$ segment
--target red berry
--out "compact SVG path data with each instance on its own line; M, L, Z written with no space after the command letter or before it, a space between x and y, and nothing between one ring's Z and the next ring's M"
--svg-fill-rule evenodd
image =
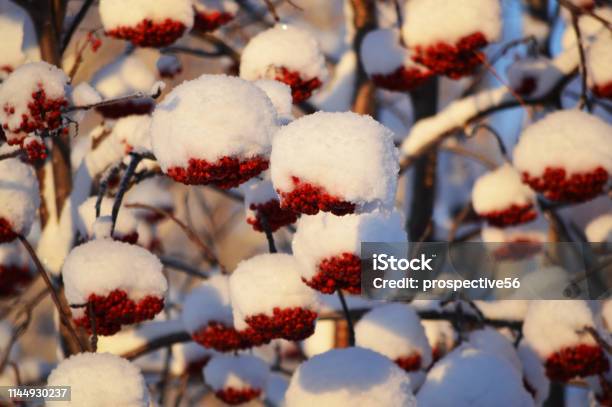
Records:
M269 161L262 157L256 157L248 159L240 159L232 157L224 156L214 163L210 163L204 160L193 158L189 159L188 167L172 167L167 170L167 175L179 182L190 185L201 185L212 184L224 189L236 187L264 171L268 169Z
M498 227L505 227L529 222L533 220L537 217L537 213L531 203L523 205L518 205L514 204L503 210L492 211L478 214L482 217L486 219L489 224Z
M564 168L556 167L555 168L547 167L542 176L532 176L526 172L522 173L523 181L529 185L535 190L543 193L546 198L555 201L582 202L590 200L601 194L608 180L609 174L603 167L598 167L590 171L581 173L576 173L569 175Z
M291 87L293 103L299 103L308 99L311 97L313 91L321 87L322 83L317 77L307 80L302 79L300 73L295 71L292 71L284 67L280 67L276 69L275 80L282 82Z
M120 26L111 30L106 31L106 35L116 38L130 41L134 46L147 47L160 47L169 46L181 37L186 30L186 26L181 22L167 18L162 22L155 22L150 19L145 19L133 27L127 26Z
M255 332L260 333L272 339L279 338L295 341L304 339L310 336L314 333L315 321L317 317L317 313L300 307L288 308L283 308L275 307L273 310L273 315L269 316L264 314L259 314L247 317L245 321Z
M233 14L227 12L223 12L216 10L210 12L200 11L196 11L195 15L194 26L194 30L204 32L211 32L233 20L234 16Z
M601 374L609 370L609 362L604 352L600 346L581 344L580 345L564 348L554 353L547 358L545 363L546 373L551 380L566 382L574 378L591 376Z
M318 271L316 275L309 280L302 279L307 285L314 289L326 294L330 294L339 289L345 290L352 294L361 294L361 261L359 257L352 253L345 253L340 255L327 258L321 261L318 265Z
M382 88L394 91L407 92L421 85L430 78L435 75L434 72L417 68L400 66L394 72L387 74L376 74L372 75L372 80L375 85Z
M0 264L0 298L10 297L21 293L33 280L33 275L29 267L12 265L5 266Z
M462 38L454 45L442 42L427 46L416 46L414 49L413 60L427 67L436 73L447 76L453 79L458 79L464 76L472 74L476 67L480 65L484 56L478 51L489 44L483 33L477 32Z
M236 389L232 387L228 387L221 390L215 391L215 396L226 403L231 405L235 405L242 404L255 399L261 395L261 390L259 389L248 388L240 389Z
M10 222L6 219L0 217L0 244L3 243L7 243L12 241L17 238L17 234L13 231L13 227Z
M401 368L407 372L418 371L421 367L421 363L422 363L420 354L416 352L408 356L402 357L395 359L395 363Z
M295 188L289 192L277 191L281 198L281 208L287 208L299 213L311 215L317 214L320 210L326 212L330 212L337 216L341 216L355 212L355 204L345 201L340 198L327 193L323 187L307 183L302 183L298 177L291 177Z
M279 200L272 199L264 203L251 204L250 209L256 213L255 217L251 216L247 218L247 223L252 225L253 229L260 232L264 232L264 229L262 225L262 218L265 218L272 233L282 227L296 222L298 214L289 209L281 208Z

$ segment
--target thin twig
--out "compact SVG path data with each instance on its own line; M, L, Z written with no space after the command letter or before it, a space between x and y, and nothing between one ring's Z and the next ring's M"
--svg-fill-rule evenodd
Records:
M266 236L270 253L277 253L277 249L275 244L274 237L272 232L266 215L262 213L259 214L259 219Z
M62 306L57 292L38 257L34 249L23 235L17 235L20 241L29 254L35 265L38 272L42 277L50 292L54 304L59 314L61 320L68 330L73 339L78 345L81 351L85 351L86 347L81 341L65 310Z
M164 266L186 273L188 275L196 277L203 279L206 279L210 276L206 273L201 271L195 267L182 261L178 259L170 258L165 256L161 256L160 260Z
M591 105L588 99L587 71L586 62L586 58L585 54L584 45L582 41L582 35L580 27L578 20L578 15L575 11L571 10L572 18L572 24L576 37L577 44L579 52L580 63L579 67L581 79L581 95L579 101L579 108L582 109L586 107L588 111L591 111Z
M338 289L337 291L338 295L344 314L347 323L349 334L349 346L355 346L355 336L354 327L349 309L348 307L342 290Z
M440 151L444 151L469 158L485 167L489 170L492 170L498 167L497 163L483 155L468 149L464 148L460 146L450 145L443 145L440 147Z
M504 143L502 138L496 130L490 125L484 122L481 122L472 127L471 131L468 137L473 137L480 129L484 129L495 138L501 154L504 159L508 162L510 161L508 155L507 150Z
M161 87L158 87L154 93L137 92L133 94L111 99L104 100L96 103L89 104L77 106L77 105L70 106L63 110L67 113L79 110L87 110L95 108L102 107L125 102L137 99L145 99L149 98L156 99L161 95L162 91Z
M270 13L273 17L276 22L280 21L280 18L273 3L269 0L264 0L264 2L266 5Z
M561 5L567 9L573 14L575 13L580 14L587 14L601 23L604 27L610 31L612 31L612 23L593 11L586 8L582 8L575 5L569 0L558 0Z
M135 208L148 210L154 212L171 220L180 227L185 234L201 251L206 261L212 265L220 265L218 259L204 242L200 238L197 233L190 228L183 222L170 213L162 209L140 203L131 203L124 206L127 208Z
M76 31L76 30L86 15L89 9L95 1L93 0L85 0L83 4L77 13L74 17L70 25L63 38L62 44L60 49L61 55L65 52L70 42L72 37Z
M122 201L125 194L128 188L131 179L138 165L142 160L143 156L137 153L130 153L131 157L131 160L125 172L120 184L119 189L117 193L113 204L111 216L112 216L111 230L110 233L112 237L115 229L116 223L121 206Z
M162 54L168 53L172 54L179 53L195 56L203 58L216 58L227 55L220 50L212 52L181 46L171 46L161 49Z
M5 159L16 158L25 155L22 149L18 149L18 150L8 153L0 155L0 161Z

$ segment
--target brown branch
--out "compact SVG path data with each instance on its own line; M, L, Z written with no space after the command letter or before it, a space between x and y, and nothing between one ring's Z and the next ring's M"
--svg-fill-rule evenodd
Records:
M76 30L86 15L88 11L93 4L95 0L85 0L83 4L77 13L74 17L68 29L63 37L62 43L60 51L63 54L66 50L70 42L72 37L76 31Z
M29 254L36 267L37 270L43 279L51 295L54 304L58 312L61 322L68 330L72 338L80 347L81 351L85 351L87 348L81 341L73 325L68 312L63 306L58 294L55 288L38 257L34 249L23 235L19 235L18 237L20 241Z
M578 20L579 16L575 11L571 10L571 18L572 24L576 37L577 46L578 46L580 62L579 67L581 79L581 95L579 101L579 108L581 109L586 106L589 111L591 110L591 106L587 95L587 91L588 87L587 82L587 75L586 58L585 54L584 45L582 41L582 35L580 27Z
M357 56L357 68L353 98L352 111L362 114L368 114L374 116L376 111L375 88L365 71L360 55L361 45L367 33L377 28L376 13L376 6L375 1L369 0L350 0L350 4L353 10L353 22L355 29L355 35L353 41L352 47Z
M276 22L280 22L280 18L274 5L271 1L272 0L264 0L264 2L270 13L273 17Z
M219 261L212 251L200 238L197 233L190 228L182 221L172 214L162 209L145 204L139 203L131 203L124 206L127 208L134 208L148 210L171 220L180 227L183 232L189 239L192 242L199 248L205 259L210 265L220 265Z

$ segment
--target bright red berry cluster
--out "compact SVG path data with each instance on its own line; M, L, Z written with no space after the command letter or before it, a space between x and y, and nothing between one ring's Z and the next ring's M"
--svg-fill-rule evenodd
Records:
M505 227L529 222L533 220L537 217L537 213L531 203L520 205L514 204L504 210L500 210L483 213L479 215L486 219L489 224L498 227Z
M194 30L202 32L211 32L215 30L233 20L234 16L232 13L224 12L216 10L211 12L199 11L195 12L194 26Z
M564 348L548 357L545 362L546 372L547 376L552 380L566 382L574 378L592 376L606 372L609 368L609 362L604 352L600 346L581 344L576 346Z
M12 133L30 133L35 131L50 130L54 130L58 128L62 125L62 108L66 107L68 103L65 98L48 98L42 83L38 83L38 89L31 94L31 99L27 102L28 113L22 113L20 125L11 129L7 122L3 124L3 129ZM10 116L16 113L15 107L7 102L2 108L7 115ZM20 144L22 140L13 138L8 140L9 144Z
M244 335L233 327L229 327L220 322L215 321L211 321L206 325L192 335L193 340L204 347L216 350L220 352L227 352L250 348L252 345L250 340Z
M322 83L320 79L316 77L308 80L303 80L299 72L290 70L284 67L280 67L276 69L275 80L282 82L291 87L293 103L300 103L310 98L313 91L321 87Z
M26 143L24 139L23 148L26 154L26 158L28 162L32 163L43 162L48 156L48 152L46 146L43 142L36 140L31 141Z
M352 253L345 252L340 255L327 258L321 261L318 265L318 271L313 278L309 280L303 279L306 284L312 288L326 294L330 294L339 289L343 289L352 294L361 294L361 261L359 257Z
M531 176L528 172L523 172L522 176L524 182L528 184L535 190L543 193L546 198L555 201L578 202L582 202L590 200L601 194L608 180L609 174L603 167L598 167L588 172L576 173L569 175L564 168L553 168L547 167L542 176Z
M458 79L464 76L472 74L477 66L481 64L484 57L479 50L489 44L483 33L477 32L461 38L455 45L442 42L427 46L415 46L413 59L417 62L427 67L436 73L447 76L453 79Z
M401 368L407 372L418 371L421 367L422 362L420 354L415 352L408 356L402 357L395 359L395 363Z
M372 82L378 87L394 91L405 92L409 91L421 85L435 74L432 71L415 68L409 68L401 66L391 73L387 74L372 74Z
M92 334L92 323L91 319L95 320L96 333L100 335L112 335L116 333L120 330L122 325L132 324L152 319L163 309L165 299L154 296L147 296L136 302L128 297L126 291L119 289L115 289L106 295L102 296L93 293L88 297L88 301L84 308L85 313L82 317L75 319L75 324L86 329L88 333ZM90 308L93 308L93 315L90 314Z
M221 390L215 391L215 396L226 403L230 405L235 405L242 404L255 399L261 395L261 390L259 389L248 388L240 389L236 389L232 387L228 387Z
M314 333L315 323L317 316L316 312L299 307L287 308L274 307L273 311L273 315L259 314L245 318L245 322L257 332L270 338L281 338L294 341L302 340L310 336Z
M194 158L189 159L188 168L178 167L172 167L168 169L167 174L172 178L178 182L189 185L201 185L212 184L224 189L236 187L264 171L268 169L269 161L262 157L255 157L243 160L233 157L224 156L214 163L209 163L208 161Z
M247 223L251 225L253 229L260 232L265 232L262 223L262 219L265 218L270 230L273 232L284 226L295 223L299 215L290 209L281 208L280 203L277 199L272 199L264 203L254 204L250 204L250 209L256 213L255 217L251 216L247 218Z
M0 244L10 242L17 238L17 234L13 231L13 227L11 223L7 219L0 217Z
M291 177L294 187L292 191L288 192L277 191L281 198L281 208L291 209L296 212L311 215L317 214L320 210L326 212L330 212L337 216L341 216L355 212L355 204L341 199L326 192L323 187L308 183L304 183L297 177Z
M25 287L31 283L33 279L33 275L31 272L29 267L25 266L13 266L15 265L8 266L0 265L0 298L10 297L21 293Z
M106 35L119 39L127 40L136 46L145 47L162 47L169 46L181 37L186 30L186 26L181 22L168 18L161 22L155 22L150 19L145 19L135 26L120 26L111 30L106 31Z

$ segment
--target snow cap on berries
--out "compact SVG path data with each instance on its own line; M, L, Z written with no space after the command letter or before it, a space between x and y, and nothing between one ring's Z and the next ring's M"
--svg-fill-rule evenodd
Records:
M62 270L66 296L69 303L78 305L87 303L90 295L105 296L115 290L123 290L131 301L137 301L149 296L159 298L163 298L167 288L167 282L162 272L163 266L157 257L141 247L122 242L106 239L96 239L76 247L70 252L65 261ZM75 308L72 314L78 317L84 313L84 308Z
M578 376L583 377L604 372L610 367L603 351L591 334L585 332L585 328L594 328L596 324L594 315L587 302L582 300L538 300L531 302L523 326L523 331L526 343L533 349L545 364L548 377L555 380L566 381Z
M228 327L233 327L232 309L230 303L228 277L223 275L214 275L201 285L194 288L186 297L183 303L183 309L181 317L185 329L191 334L195 333L210 322L219 322Z
M315 37L304 29L289 25L279 24L254 36L243 50L240 66L240 76L248 80L267 79L274 79L286 83L292 87L294 103L310 98L311 92L320 87L327 77L327 72L324 56Z
M78 211L79 216L77 220L77 227L80 234L86 238L92 238L94 235L94 225L96 221L96 204L98 198L94 196L89 198L79 206ZM130 243L135 243L138 238L137 233L138 223L133 210L126 208L121 208L118 215L115 226L115 232L120 240L127 238L136 234ZM114 203L114 199L109 197L103 197L100 206L100 216L110 216Z
M50 374L47 381L47 386L69 386L71 390L71 401L61 403L68 406L78 406L101 407L112 405L126 407L149 407L149 395L145 381L139 369L127 360L108 353L92 353L88 352L73 355L61 362Z
M612 71L609 66L612 66L612 39L608 32L606 34L598 36L594 43L588 49L586 60L589 84L594 93L599 97L612 98Z
M357 347L351 347L343 349L334 349L314 357L301 364L292 377L285 398L286 405L293 407L304 407L316 405L325 406L387 406L410 407L416 406L416 401L412 393L410 380L407 374L386 357L374 351Z
M432 71L412 60L409 50L401 45L400 32L396 29L379 29L368 32L362 42L360 55L365 71L377 86L390 90L403 91L408 91L421 84L434 75Z
M149 46L158 47L170 45L182 36L185 31L192 27L194 18L194 12L191 0L175 0L171 2L164 0L131 0L128 8L123 0L101 0L99 8L102 23L107 35L121 39L129 40L136 46Z
M29 232L35 218L37 210L40 204L39 187L35 172L32 167L23 163L18 159L11 158L9 159L0 160L0 243L11 241L18 235L26 236Z
M532 221L537 215L534 207L535 201L535 193L526 185L522 182L520 173L509 164L504 164L498 168L478 178L472 190L472 204L476 212L490 223L496 226L507 226Z
M195 80L185 82L172 90L155 110L151 129L153 150L162 170L170 175L176 180L187 183L221 183L222 187L236 186L266 169L272 136L276 130L276 112L270 100L263 91L251 83L242 79L223 75L203 75ZM238 161L235 169L229 168L225 174L223 166L226 161ZM256 160L262 164L253 169L241 167Z
M523 387L522 374L501 356L466 346L462 346L449 354L442 359L428 372L426 381L418 392L417 399L419 405L430 406L447 405L448 401L452 399L452 405L458 407L485 406L520 406L525 407L534 405L531 397Z
M336 288L347 289L353 293L358 293L361 288L361 242L404 242L408 240L404 229L402 215L397 211L385 211L377 210L369 213L351 214L340 217L329 213L321 212L316 215L308 216L303 216L298 220L297 229L292 242L293 253L296 259L300 264L300 275L310 286L325 293L332 293ZM337 275L333 269L337 266L342 275ZM355 267L350 268L349 263Z
M281 196L281 204L307 214L316 214L320 209L339 214L354 212L369 211L379 206L390 207L394 200L399 169L398 152L394 145L392 132L370 117L349 112L339 113L318 112L301 118L282 128L274 138L271 159L271 177L275 188ZM338 204L342 207L334 208Z
M238 404L263 397L266 388L270 373L269 368L263 360L257 357L249 355L217 355L211 359L203 370L205 382L212 388L217 397L229 404Z
M479 50L499 38L502 23L501 14L501 6L499 0L470 0L459 2L452 0L412 0L406 3L406 18L401 31L405 42L413 50L413 59L431 69L437 73L446 75L454 79L471 74L478 65L482 63L483 56Z
M599 216L589 222L585 229L585 234L589 242L612 242L612 213L608 213Z
M102 101L102 97L98 91L92 87L89 83L85 82L81 82L76 86L72 89L71 96L71 101L73 105L78 106L84 106L98 103Z
M434 45L440 43L455 44L465 37L480 31L489 42L496 41L501 32L501 7L498 0L469 0L458 2L451 0L411 0L406 3L406 18L402 30L403 38L410 47Z
M430 346L423 327L415 310L410 305L394 303L377 307L365 314L355 326L355 337L357 346L373 350L386 356L410 374L413 389L419 388L424 378L424 373L432 361L432 350Z
M302 283L298 271L298 265L293 256L285 254L262 254L240 262L230 278L230 294L236 328L242 329L247 326L247 319L253 316L264 315L273 319L276 309L284 310L293 309L302 309L308 311L315 305L316 298L315 292Z
M292 103L291 88L287 85L279 81L267 79L261 79L254 82L256 86L263 90L270 99L276 109L278 118L283 125L291 122L294 118L292 111L293 104Z
M525 129L514 151L514 165L523 174L523 181L552 200L581 201L592 199L602 191L612 171L612 126L597 117L578 110L562 110L550 114Z
M0 121L9 144L16 144L22 141L28 133L37 130L56 130L61 124L61 109L67 105L66 96L66 90L69 79L61 69L45 62L32 62L20 66L7 77L0 87Z

